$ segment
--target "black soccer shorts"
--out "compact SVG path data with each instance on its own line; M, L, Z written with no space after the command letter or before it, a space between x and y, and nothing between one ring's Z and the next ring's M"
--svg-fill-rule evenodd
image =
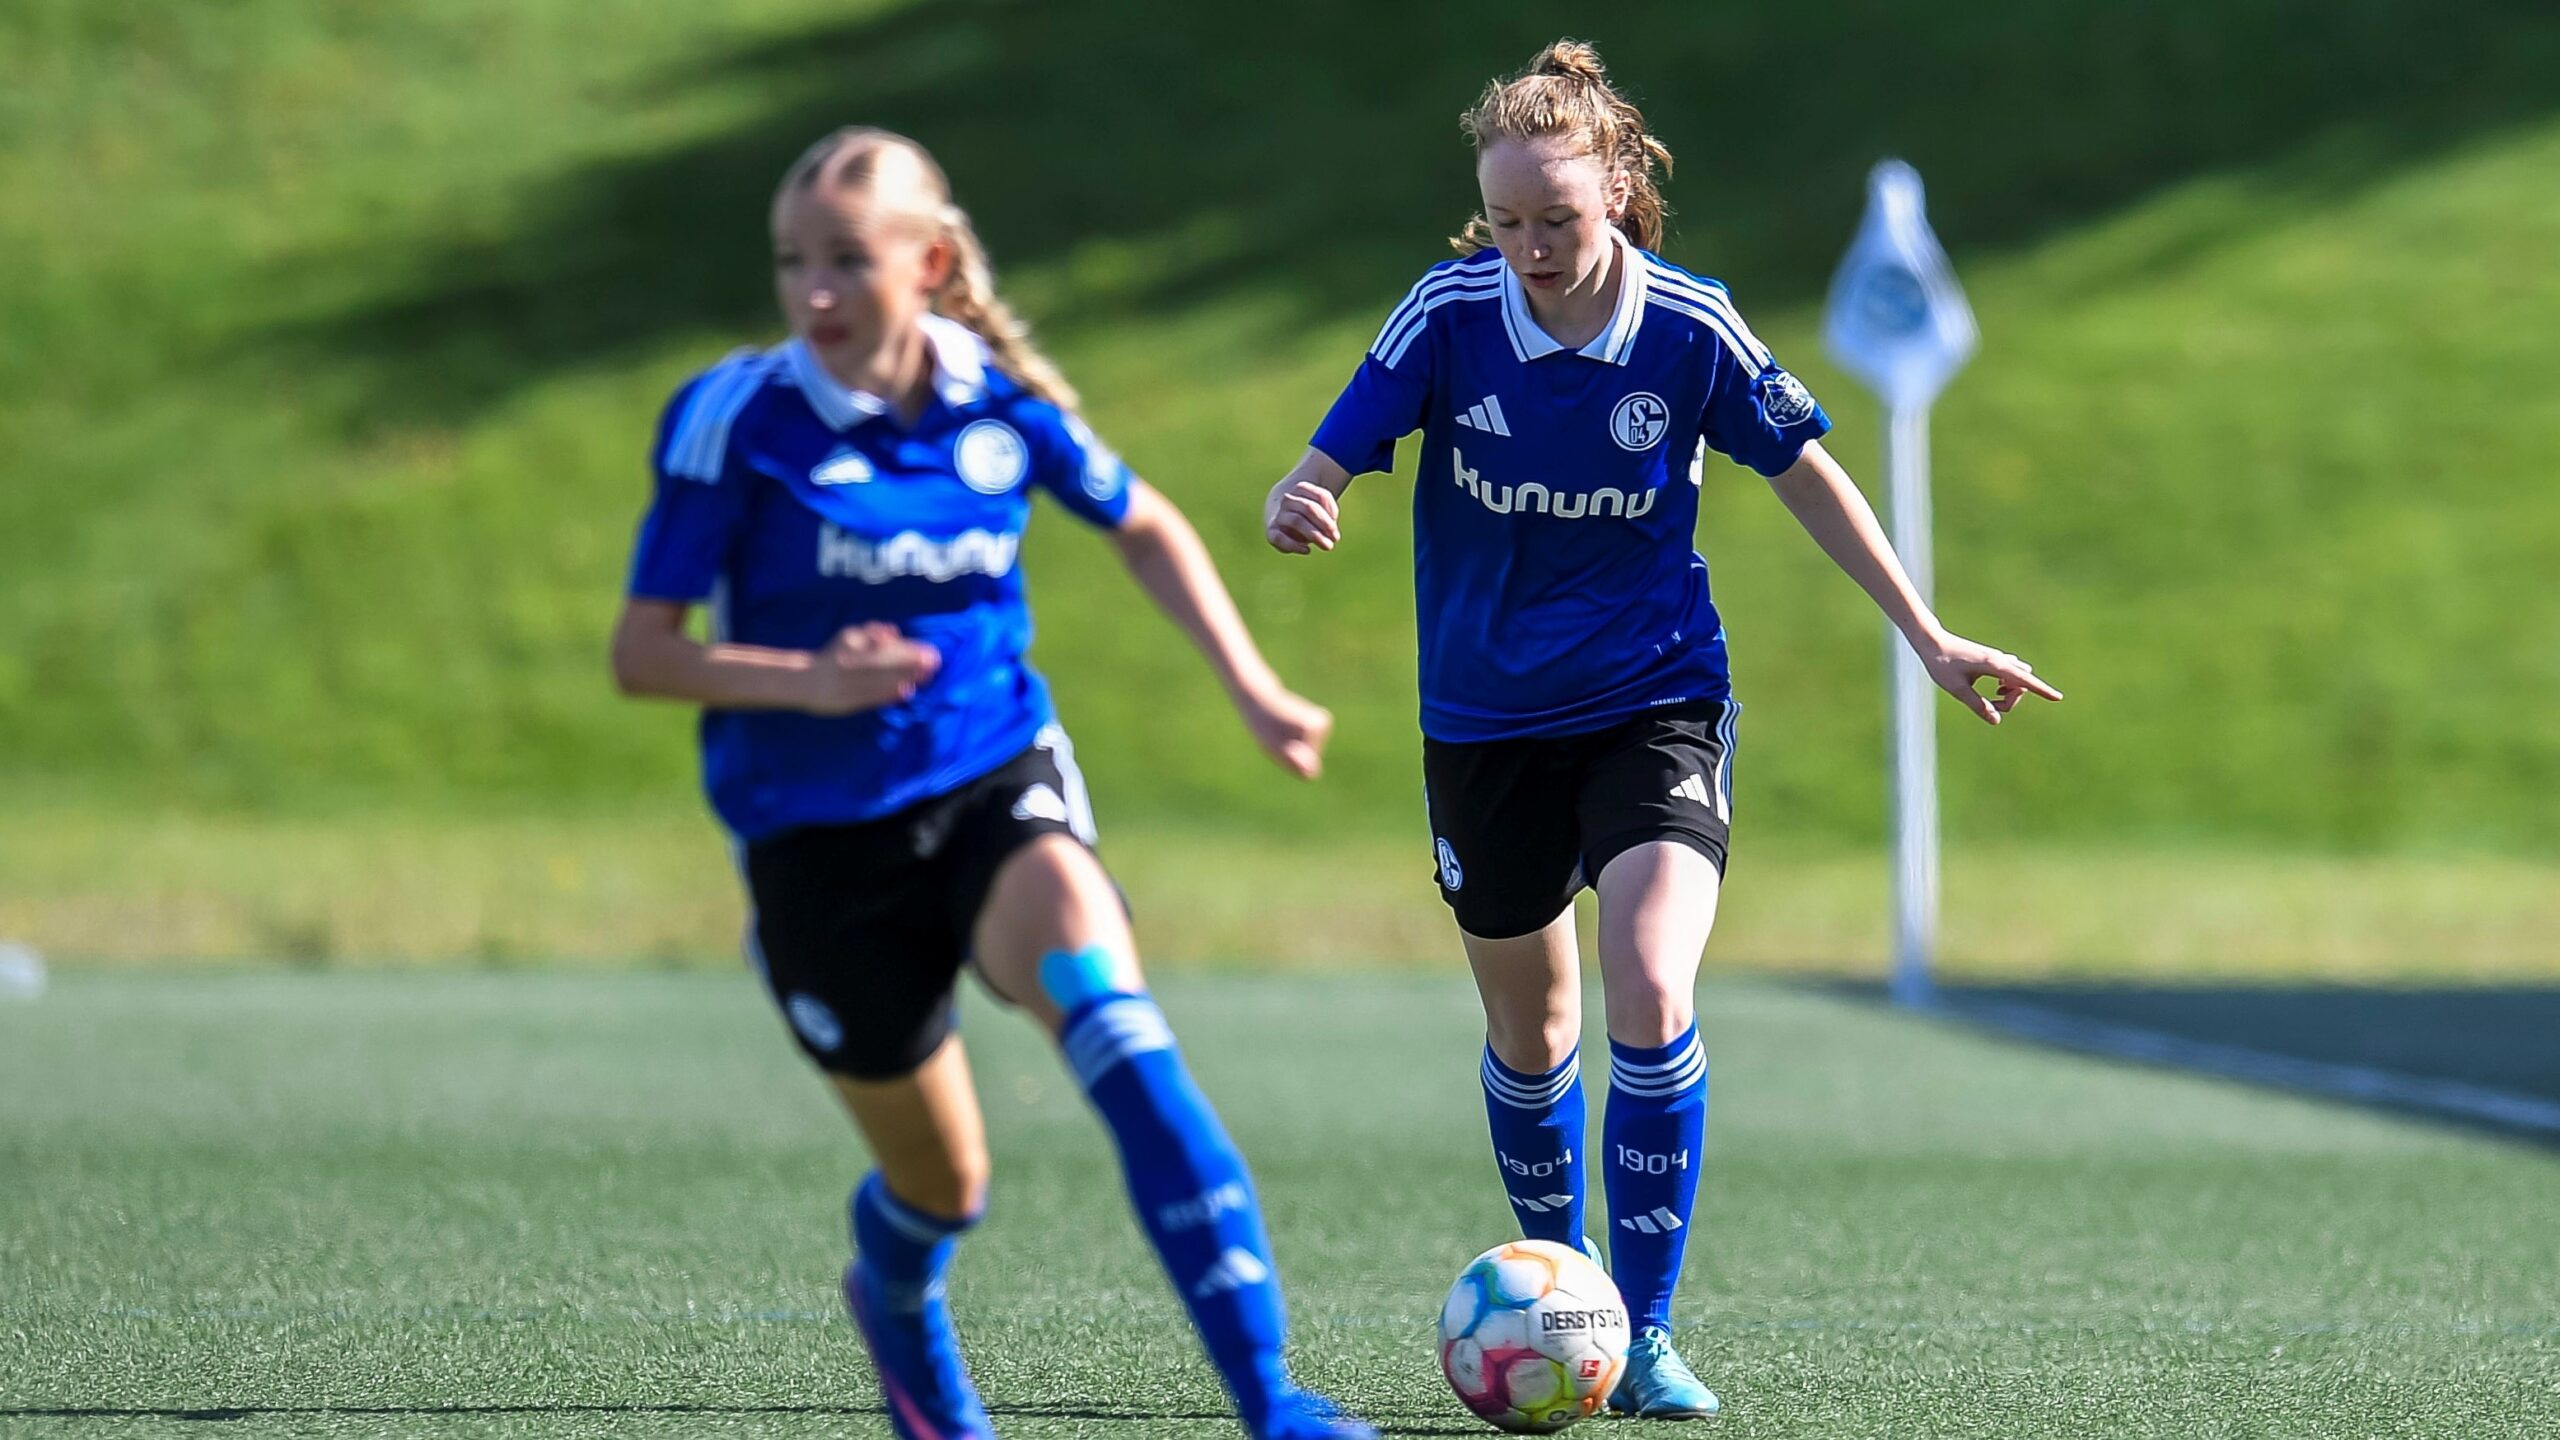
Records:
M985 776L887 817L861 823L800 827L748 845L743 866L754 910L750 931L759 968L801 1047L822 1070L868 1081L910 1074L937 1050L954 1027L954 989L986 897L1003 862L1029 841L1055 833L1093 844L1089 803L1063 732L1052 726L1032 748Z
M1436 878L1463 931L1482 938L1505 939L1533 933L1554 920L1612 859L1642 843L1666 840L1690 845L1724 871L1729 847L1732 755L1738 703L1728 700L1665 706L1594 732L1474 743L1424 742L1426 801L1434 837Z

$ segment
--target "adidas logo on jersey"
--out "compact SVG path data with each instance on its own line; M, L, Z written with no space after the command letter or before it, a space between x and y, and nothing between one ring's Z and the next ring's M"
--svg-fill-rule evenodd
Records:
M1457 425L1509 438L1512 433L1508 427L1497 396L1489 396L1457 416Z
M1712 809L1715 804L1701 774L1693 773L1668 792L1672 798L1689 800Z
M1649 1214L1629 1217L1617 1222L1620 1227L1648 1235L1669 1233L1684 1228L1681 1220L1665 1207L1656 1207Z
M1191 1290L1196 1299L1259 1285L1271 1279L1271 1270L1261 1259L1243 1247L1235 1246L1225 1250L1199 1283Z
M875 470L861 454L844 451L833 456L810 472L810 480L818 486L837 486L862 483L874 478Z

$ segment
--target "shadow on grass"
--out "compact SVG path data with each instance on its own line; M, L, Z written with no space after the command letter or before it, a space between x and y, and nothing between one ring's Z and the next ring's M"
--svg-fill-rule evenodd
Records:
M632 109L694 88L755 96L755 118L705 141L557 176L535 188L528 222L498 242L422 238L396 285L370 305L275 336L278 345L354 370L367 419L452 421L540 376L645 351L678 334L771 332L762 229L773 179L806 142L842 122L882 123L919 136L941 156L1001 264L1022 270L1078 254L1098 265L1039 316L1052 326L1096 323L1075 297L1114 315L1173 308L1245 282L1288 296L1300 318L1381 315L1472 208L1472 174L1453 120L1487 77L1515 66L1566 23L1552 6L1504 0L1457 8L1323 0L1288 7L1168 7L1125 0L1043 3L919 4L690 64L626 97ZM2245 172L2273 206L2355 188L2463 141L2547 114L2560 99L2560 14L2541 0L2171 0L2109 7L1998 0L1953 9L1856 0L1704 8L1678 0L1636 0L1576 18L1684 161L1674 186L1676 259L1731 278L1747 306L1795 303L1817 295L1854 221L1865 167L1887 152L1908 156L1929 176L1939 228L1960 256L2027 244L2198 174ZM2172 236L2134 268L2165 265L2223 238L2208 231ZM373 245L357 255L297 259L367 273L386 264Z
M2145 986L2058 985L1941 988L1934 1011L2022 1038L2084 1053L2192 1070L2447 1123L2560 1151L2560 987L2425 989L2325 987L2169 988Z

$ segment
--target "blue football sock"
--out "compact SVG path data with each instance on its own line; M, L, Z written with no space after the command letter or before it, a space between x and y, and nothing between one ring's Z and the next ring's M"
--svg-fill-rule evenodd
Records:
M1577 1055L1571 1055L1552 1069L1535 1075L1514 1070L1500 1062L1488 1044L1482 1058L1481 1075L1493 1147L1503 1183L1525 1237L1579 1247L1584 1232L1585 1184L1584 1134L1587 1114Z
M1067 1059L1116 1143L1133 1206L1248 1427L1252 1427L1292 1390L1282 1355L1286 1328L1282 1300L1251 1178L1239 1153L1188 1072L1161 1011L1145 994L1102 988L1108 967L1089 953L1052 956L1043 973L1044 986L1068 1013L1059 1039Z
M1639 1047L1611 1041L1612 1077L1604 1118L1604 1180L1611 1219L1611 1270L1627 1303L1632 1328L1670 1328L1672 1295L1678 1280L1699 1180L1707 1105L1707 1059L1694 1025L1665 1047Z
M856 1188L849 1206L853 1245L860 1261L880 1278L882 1299L894 1312L920 1313L939 1289L957 1245L957 1237L975 1224L977 1217L955 1220L932 1216L904 1204L889 1192L883 1178L875 1171Z

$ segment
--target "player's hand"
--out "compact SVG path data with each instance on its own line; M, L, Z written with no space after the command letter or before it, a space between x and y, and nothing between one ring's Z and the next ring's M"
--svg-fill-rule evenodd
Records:
M1315 779L1321 772L1323 751L1333 729L1334 718L1328 709L1286 689L1275 687L1267 693L1247 697L1238 705L1243 718L1257 743L1282 766L1303 779Z
M2064 700L2063 693L2035 675L2031 666L2020 657L1950 634L1933 650L1918 646L1918 653L1933 680L1986 722L1995 725L2029 693L2053 701ZM1978 691L1975 681L1986 678L1995 681L1995 692L1987 696Z
M895 627L882 621L844 628L829 645L817 652L810 674L809 696L804 708L817 715L842 716L906 701L939 670L940 654L932 645L907 639Z
M1265 504L1266 538L1270 545L1283 553L1296 554L1333 550L1341 538L1339 497L1332 491L1310 481L1284 479L1273 488Z

